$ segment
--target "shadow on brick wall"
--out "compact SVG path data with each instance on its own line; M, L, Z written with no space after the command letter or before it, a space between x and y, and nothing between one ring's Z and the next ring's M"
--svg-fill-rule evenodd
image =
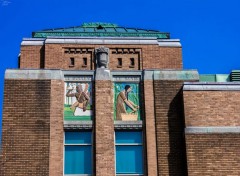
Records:
M182 89L180 89L176 95L172 100L169 106L168 116L169 136L169 143L170 151L168 155L169 175L170 176L187 176L187 168L186 149L184 133L185 122L184 121L184 113L183 96Z

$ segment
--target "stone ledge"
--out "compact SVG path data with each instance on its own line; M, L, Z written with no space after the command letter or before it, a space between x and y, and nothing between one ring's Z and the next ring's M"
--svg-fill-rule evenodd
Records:
M5 79L27 79L44 80L48 80L46 79L55 80L64 80L63 74L61 70L49 70L31 69L32 70L28 69L7 69L5 73Z
M189 80L198 81L199 79L199 75L197 71L198 70L144 70L144 80L184 80L182 81L187 80L185 81Z
M132 130L132 129L134 130L138 129L142 129L143 124L142 121L114 121L114 128L118 130Z
M93 127L93 122L91 121L64 121L64 129L68 130L81 129L92 129Z
M45 39L41 38L23 38L23 41L21 42L21 46L41 46L45 44Z
M109 44L124 44L129 45L127 44L142 45L158 45L158 42L156 38L142 39L135 39L127 38L129 39L122 38L124 39L114 38L47 38L45 41L46 44L102 44L100 45Z
M110 70L109 70L105 68L98 68L97 67L96 72L95 80L105 80L103 81L111 80L111 77Z
M158 45L161 47L176 47L181 48L182 46L179 39L168 39L170 40L164 39L158 39Z
M210 134L215 133L219 134L224 133L240 133L240 126L233 127L231 126L228 126L224 127L189 127L185 128L185 134Z
M83 76L88 75L92 75L93 76L95 71L93 70L62 70L62 71L65 77L66 76L73 76L82 75L80 76L85 75Z
M189 82L185 82L184 85L183 90L186 91L240 91L240 82L221 82L223 83L217 82L219 83L197 82L193 83Z

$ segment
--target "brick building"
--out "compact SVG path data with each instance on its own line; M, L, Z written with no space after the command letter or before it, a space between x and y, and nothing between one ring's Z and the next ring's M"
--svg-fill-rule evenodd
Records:
M158 176L167 175L172 176L227 175L240 176L240 109L239 105L240 87L238 71L233 71L231 75L199 75L197 70L183 70L182 63L182 50L180 40L170 38L170 34L157 31L131 28L120 27L114 24L102 23L85 23L80 26L76 27L37 31L32 33L32 38L24 38L21 44L21 49L19 59L19 68L6 70L5 79L2 136L2 147L0 171L0 176L76 176L85 175L108 176L120 175L129 176L133 175Z

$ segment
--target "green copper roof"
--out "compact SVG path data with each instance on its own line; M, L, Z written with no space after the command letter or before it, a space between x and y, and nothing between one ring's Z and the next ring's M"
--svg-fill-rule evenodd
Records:
M159 39L167 39L171 38L169 33L162 32L155 30L150 30L135 28L131 28L121 27L116 24L108 23L84 23L80 26L66 28L48 29L40 31L33 32L32 35L33 38L45 38L49 36L71 37L155 37Z

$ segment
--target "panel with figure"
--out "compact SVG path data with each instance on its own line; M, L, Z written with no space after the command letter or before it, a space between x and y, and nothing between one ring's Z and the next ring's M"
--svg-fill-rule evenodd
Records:
M117 81L114 85L114 118L115 120L126 121L134 121L141 120L140 114L139 97L139 84L137 83L131 83L123 82L117 83Z
M73 121L80 120L92 120L93 111L92 110L92 86L91 82L65 82L65 94L64 113L64 120L69 120Z

